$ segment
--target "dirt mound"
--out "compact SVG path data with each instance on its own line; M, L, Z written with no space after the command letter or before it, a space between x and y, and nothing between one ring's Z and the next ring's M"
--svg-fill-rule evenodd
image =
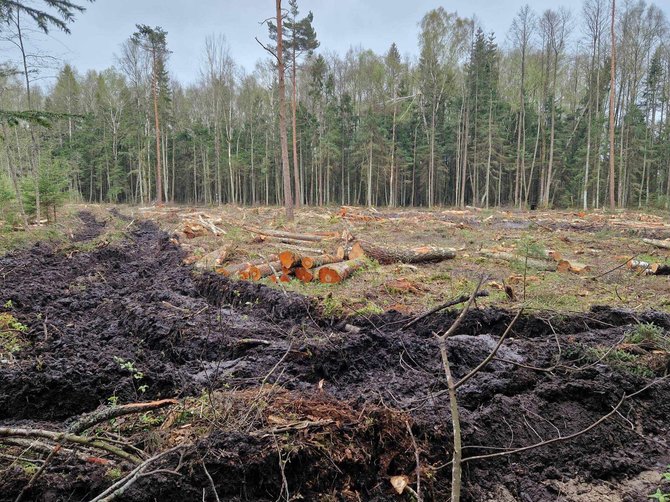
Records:
M164 472L138 480L124 495L124 500L189 500L214 500L213 483L221 500L270 500L300 496L307 500L399 500L389 482L391 476L406 475L414 488L419 473L424 501L448 500L452 435L445 380L434 335L453 323L454 313L433 316L405 331L401 328L409 319L393 311L369 320L353 321L361 330L345 330L343 321L320 318L317 307L304 297L209 274L196 275L182 263L183 252L150 222L137 223L127 239L92 251L62 254L44 243L0 258L0 311L27 328L20 335L18 348L0 358L0 426L63 430L80 415L107 403L126 403L174 396L184 398L179 408L134 419L118 419L93 431L97 434L123 434L136 447L149 454L189 441L194 445L181 452L183 468L178 475ZM498 452L580 432L611 411L621 397L645 387L653 376L639 366L614 364L609 356L639 322L651 322L661 331L670 327L670 316L658 313L638 314L604 308L575 316L523 315L493 361L459 390L466 457ZM516 500L571 500L558 493L559 484L575 479L593 486L621 482L645 470L660 470L668 458L670 384L663 380L623 404L612 418L574 439L512 455L466 462L464 473L464 500L501 500L501 490ZM56 456L26 495L25 500L92 499L129 467L111 458L104 463L89 462L68 444L69 452ZM507 311L491 309L472 311L448 346L455 378L463 377L486 357L513 316ZM33 475L26 462L0 458L0 500L14 500ZM646 500L648 486L628 488L623 484L618 492L625 500ZM180 459L180 451L162 457L155 465L172 469ZM0 453L17 458L22 452L0 440Z

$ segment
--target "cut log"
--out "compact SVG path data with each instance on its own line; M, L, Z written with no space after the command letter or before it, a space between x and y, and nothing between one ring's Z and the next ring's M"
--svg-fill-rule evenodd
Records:
M645 239L642 239L643 242L654 246L660 248L666 249L670 249L670 239L661 240L644 238Z
M637 260L630 260L627 264L628 268L637 272L644 275L670 275L670 265L667 264L651 263L645 261Z
M418 263L440 261L455 258L456 254L455 250L451 248L439 248L432 246L424 246L408 249L381 247L365 241L358 241L360 248L367 256L376 260L382 264L387 264L400 262L407 263ZM351 258L351 253L354 251L353 244L346 255Z
M336 251L336 256L338 257L340 261L349 259L349 253L351 252L353 245L352 243L347 243L347 244L339 246L338 247Z
M279 253L279 260L281 263L283 268L289 269L300 265L303 258L302 255L290 250L286 250Z
M539 258L542 258L547 260L551 260L556 262L560 262L562 259L562 255L558 252L553 250L543 249L545 250L541 250L539 254Z
M308 269L304 267L296 267L294 270L295 277L304 283L308 283L313 281L315 276L314 275L314 271L318 269Z
M324 251L317 249L306 248L302 247L310 242L302 240L288 238L284 237L276 237L261 235L259 234L251 241L257 243L267 243L275 245L284 247L291 246L295 248L302 248L296 250L308 253L320 253Z
M355 271L363 267L366 262L364 259L360 258L356 260L349 260L344 262L334 263L322 266L314 270L314 274L318 276L321 283L332 284L339 283L347 278Z
M267 256L267 260L262 258L260 258L224 267L216 267L215 269L216 273L229 277L230 276L234 276L240 272L247 269L253 265L259 265L263 264L267 261L273 262L279 259L277 255L272 254ZM243 278L248 279L248 276Z
M303 241L320 242L328 237L320 235L308 234L301 234L281 231L271 230L266 230L258 229L251 227L242 227L250 232L255 233L261 235L279 238L286 238L299 241Z
M252 265L249 269L249 279L257 281L272 274L277 274L281 269L281 261L276 261L274 262L266 263L258 265Z
M224 246L203 256L195 262L195 267L202 269L210 269L218 267L224 262L225 262L229 251L229 246Z
M590 266L582 263L570 260L563 259L557 263L557 271L565 273L565 272L569 272L577 274L581 274L586 272L590 270Z
M311 269L325 265L342 261L342 259L337 256L329 255L325 254L320 256L306 256L302 257L302 266L307 269Z
M281 246L284 250L289 250L296 251L302 255L318 255L325 254L325 251L323 249L307 247L288 243L285 243L284 240L280 240L273 244L277 246ZM301 244L303 242L299 241Z
M363 248L359 242L354 242L351 246L348 257L350 260L359 258L365 256L365 252Z
M199 223L191 222L186 222L183 227L182 230L186 237L190 239L206 235L209 231L204 226Z
M517 262L523 265L540 270L551 271L557 271L557 264L553 262L531 258L527 258L524 256L515 255L511 253L486 250L482 250L481 255L491 258L513 262Z

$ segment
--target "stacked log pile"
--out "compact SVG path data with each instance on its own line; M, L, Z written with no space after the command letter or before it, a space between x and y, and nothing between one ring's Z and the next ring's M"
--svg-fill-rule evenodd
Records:
M247 230L257 235L255 240L264 242L268 240L281 243L284 248L278 255L270 255L251 261L224 266L216 265L215 272L233 278L254 281L266 278L273 282L288 282L295 279L304 283L317 282L328 284L337 284L349 278L353 273L369 264L371 259L383 264L396 263L419 263L439 261L454 258L457 252L453 249L428 246L404 249L383 247L363 240L355 240L349 232L294 233L246 227ZM342 244L337 247L334 254L326 253L322 250L305 246L315 244L319 245L339 238Z

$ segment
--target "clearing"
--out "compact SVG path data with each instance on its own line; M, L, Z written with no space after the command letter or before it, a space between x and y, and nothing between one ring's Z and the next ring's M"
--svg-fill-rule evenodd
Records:
M435 263L379 265L372 261L337 285L236 281L206 269L271 255L285 246L248 229L286 230L279 208L114 208L73 206L64 224L34 244L27 235L22 246L3 237L2 247L17 247L0 258L0 500L347 500L413 500L412 490L429 502L449 499L452 432L446 384L436 337L451 325L459 311L442 310L408 325L416 315L449 299L471 293L482 274L489 294L470 310L448 345L453 375L460 380L487 357L522 305L526 307L490 363L458 389L464 446L463 499L470 501L641 501L657 490L669 491L661 476L670 459L670 336L668 278L626 268L629 259L665 264L670 252L641 240L670 238L670 226L662 216L638 213L511 213L478 211L369 211L353 208L298 211L296 226L301 233L348 234L389 249L426 245L455 248L456 258ZM570 262L587 265L580 273L542 270L528 266L531 258L555 250ZM184 226L199 222L211 230L189 240ZM333 254L340 239L319 241L322 250ZM398 495L390 480L410 487ZM149 403L132 413L124 404ZM202 263L215 251L220 263Z

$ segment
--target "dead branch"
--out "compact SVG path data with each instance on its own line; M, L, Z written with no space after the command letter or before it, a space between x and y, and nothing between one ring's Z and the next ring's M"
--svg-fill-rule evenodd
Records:
M214 482L205 464L204 459L201 463L201 464L212 489L216 502L220 502L220 499L217 492L215 483Z
M54 456L58 453L61 448L61 446L59 442L51 451L40 467L33 475L25 487L24 487L15 500L15 502L20 502L22 499L25 493L29 491L36 481L40 476L51 461Z
M69 427L68 431L73 434L79 434L97 424L110 419L130 414L139 413L159 409L171 405L175 405L179 402L174 399L165 399L163 400L139 403L132 403L120 406L104 407L81 417L73 424Z
M402 329L406 329L429 316L435 313L445 309L468 301L470 297L466 295L463 295L459 297L441 304L429 310L424 313L419 315L414 318L409 322L402 327ZM485 290L477 292L477 297L485 297L489 296L489 292Z
M93 502L109 502L124 494L133 484L143 477L149 476L159 472L164 472L178 474L178 470L181 466L181 458L178 466L173 470L162 469L146 472L145 471L151 464L172 453L188 446L189 445L179 445L160 453L148 459L141 463L127 475L112 485L103 492L90 501Z
M459 316L444 334L437 336L439 348L444 370L447 380L453 431L452 479L451 496L451 502L460 502L462 469L461 465L462 451L460 421L458 404L455 383L450 368L446 342L448 337L452 335L460 325L468 312L483 282L484 278L482 277Z
M416 469L416 496L417 502L421 502L421 468L419 450L409 422L405 420L406 427L411 438L414 450L415 455Z
M2 427L0 430L0 437L37 437L49 439L56 442L66 441L87 446L108 452L118 457L136 464L143 463L139 457L128 453L121 449L107 443L96 438L81 436L75 434L36 429L15 428L9 427Z

